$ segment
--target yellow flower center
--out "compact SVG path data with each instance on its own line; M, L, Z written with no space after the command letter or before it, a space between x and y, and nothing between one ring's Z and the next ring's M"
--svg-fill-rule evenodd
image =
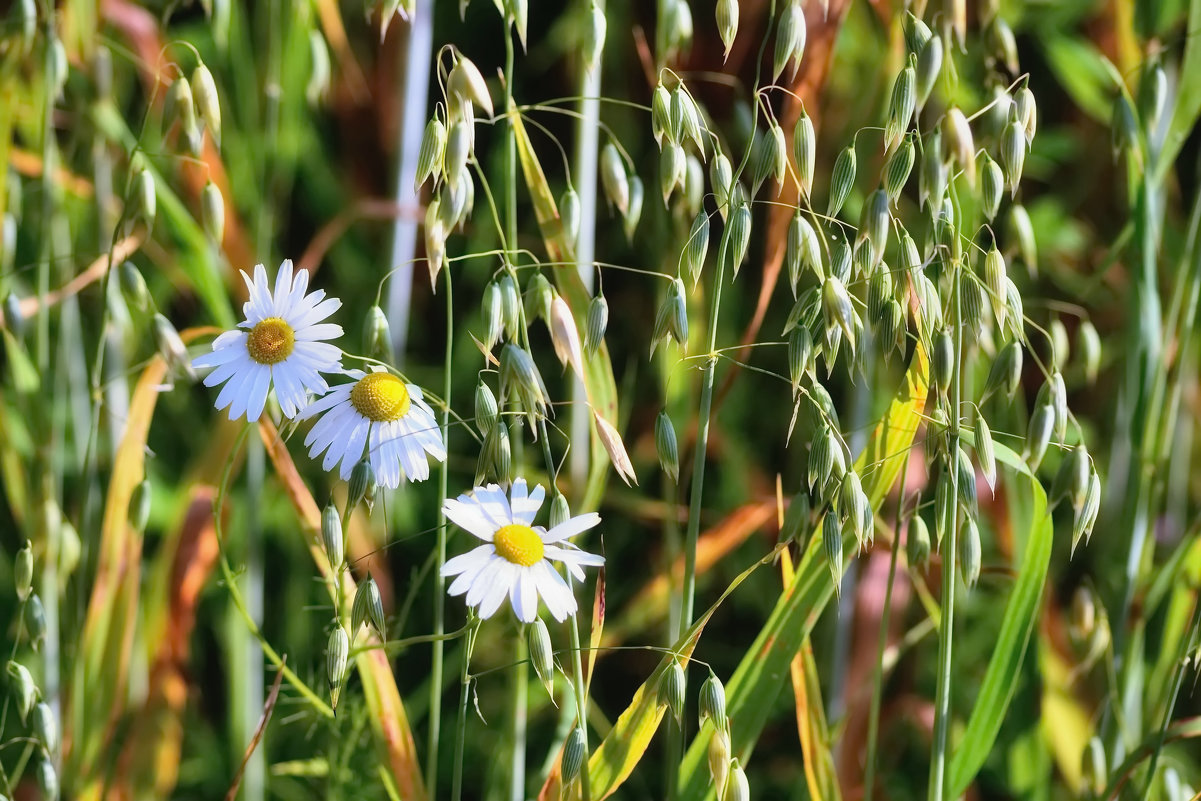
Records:
M385 372L369 373L358 381L351 390L350 400L355 409L366 418L375 422L391 422L401 419L408 413L411 403L409 393L404 383L397 377Z
M494 535L493 544L498 555L511 563L526 567L536 564L544 557L544 545L540 537L531 527L520 524L511 524L502 527Z
M287 359L293 351L295 343L295 336L292 327L280 317L271 317L263 320L254 326L249 333L247 339L247 349L250 356L257 364L274 365Z

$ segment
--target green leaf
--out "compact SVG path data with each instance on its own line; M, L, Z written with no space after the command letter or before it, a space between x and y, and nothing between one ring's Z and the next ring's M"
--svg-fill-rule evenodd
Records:
M1021 567L1003 616L995 647L965 731L952 757L950 768L950 788L952 796L957 797L964 792L984 763L992 749L1020 678L1022 666L1039 613L1053 541L1053 529L1045 492L1019 455L1007 447L997 444L995 448L998 460L1017 471L1032 497L1030 522L1022 527L1029 531Z
M1065 36L1048 36L1045 43L1045 51L1048 62L1057 79L1080 108L1098 121L1108 126L1112 109L1111 96L1107 88L1109 77L1104 57L1093 45L1082 39Z
M1162 147L1156 167L1157 178L1162 178L1173 164L1185 140L1201 115L1201 34L1201 0L1191 0L1186 31L1190 34L1186 40L1185 51L1179 75L1179 84L1172 117Z

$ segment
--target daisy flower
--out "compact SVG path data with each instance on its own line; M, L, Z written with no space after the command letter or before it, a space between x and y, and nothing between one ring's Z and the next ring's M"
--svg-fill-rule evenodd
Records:
M441 462L446 458L446 450L433 411L424 401L421 389L385 371L367 372L352 370L345 373L356 381L333 387L327 394L313 402L297 416L303 420L324 412L306 436L305 443L314 459L324 451L323 469L328 471L341 461L340 478L348 479L355 465L363 456L365 445L378 482L382 487L397 488L402 474L412 481L422 481L430 477L427 456Z
M486 619L493 615L507 595L518 619L526 623L536 620L539 596L557 621L561 621L576 611L577 603L567 583L550 562L562 562L577 580L584 581L583 567L604 565L604 557L579 550L566 539L598 525L600 518L594 513L575 516L549 530L531 525L544 498L544 489L538 485L529 493L525 479L518 478L512 484L510 500L496 484L476 488L469 494L446 500L443 509L446 517L486 543L447 561L441 571L443 577L457 576L448 589L450 596L466 595L467 606L477 607L479 618Z
M213 351L192 360L192 367L216 368L202 381L208 387L224 384L214 404L219 411L229 407L230 420L246 415L248 421L256 421L262 413L269 390L273 384L284 416L291 419L307 401L306 392L324 393L329 386L319 373L341 371L341 349L322 341L343 336L339 324L321 323L342 305L338 299L325 299L324 289L306 294L309 273L303 270L294 275L291 260L285 260L278 271L273 293L262 264L256 266L253 280L243 271L250 298L243 306L244 320L237 329L220 334L212 343Z

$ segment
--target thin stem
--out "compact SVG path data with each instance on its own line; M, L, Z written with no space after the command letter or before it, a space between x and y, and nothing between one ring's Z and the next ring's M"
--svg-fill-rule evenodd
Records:
M434 571L435 597L433 636L439 638L434 640L431 655L431 669L428 753L426 769L426 786L430 798L436 798L442 698L444 659L444 642L441 638L445 630L445 578L442 574L442 568L446 561L447 543L447 522L443 509L448 493L448 462L444 459L439 467L439 500L437 518L437 553ZM453 290L451 269L441 270L445 277L446 317L443 394L440 427L444 448L449 445L452 358L453 354Z
M479 620L473 617L469 624L469 628L465 642L460 677L461 687L456 729L454 764L451 797L452 801L461 801L462 775L467 709L471 678L469 670L470 660L479 626ZM432 792L428 797L435 798Z
M947 447L947 468L950 474L952 504L946 522L946 546L942 551L941 593L943 603L939 629L939 647L935 709L935 723L929 792L929 801L941 801L949 797L951 789L945 783L949 741L952 654L955 601L955 563L957 556L958 524L958 471L955 466L959 447L960 431L960 385L962 380L963 334L964 322L961 317L958 275L955 279L953 301L957 323L951 392ZM963 266L955 264L956 273Z
M880 623L876 661L873 672L873 683L868 725L864 782L864 801L871 801L876 767L876 754L882 690L884 653L887 647L889 623L894 584L903 529L907 523L904 515L905 493L911 450L907 452L901 473L898 496L896 519L883 607Z
M586 720L587 700L586 685L582 668L581 648L577 612L570 617L570 631L574 673L573 680L577 712L578 725L583 735L584 758L579 777L581 788L581 801L591 801L590 772L588 762L589 751L588 744L588 729ZM569 571L567 577L569 589L574 593L573 582Z

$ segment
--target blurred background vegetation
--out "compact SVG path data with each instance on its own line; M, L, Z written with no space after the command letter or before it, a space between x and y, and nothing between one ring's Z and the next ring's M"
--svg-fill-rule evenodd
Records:
M422 387L442 387L448 312L422 266L424 203L403 167L440 96L440 47L454 44L486 76L499 116L480 120L474 157L504 212L504 187L517 180L518 248L545 253L525 180L508 174L504 96L520 105L553 196L582 185L575 151L590 3L531 1L511 87L501 81L510 30L492 2L427 2L409 10L354 2L14 0L5 13L0 48L1 293L6 299L0 418L0 589L14 584L18 550L30 540L45 622L28 622L28 602L0 591L5 649L29 668L56 717L63 745L44 753L6 700L0 756L13 798L33 798L41 763L54 764L64 798L314 798L424 797L406 759L427 760L431 650L426 643L388 650L401 713L352 678L332 719L282 683L231 597L232 578L267 643L323 698L329 597L314 568L315 523L264 447L234 448L241 427L212 410L212 394L161 357L155 310L201 352L213 327L231 327L245 293L238 271L291 258L344 305L337 317L354 352L371 306L387 311L399 366ZM980 798L1154 797L1179 801L1201 784L1197 643L1201 572L1197 302L1201 181L1201 4L1195 0L1008 0L966 5L966 42L954 59L959 78L942 99L974 112L1023 75L1037 100L1037 127L1018 195L1033 224L1036 255L1002 231L1031 330L1031 353L1018 397L1035 400L1054 335L1072 409L1103 479L1101 514L1088 547L1073 548L1069 509L1054 510L1055 539L1028 641L1020 641L996 739L965 793ZM640 484L604 483L605 623L589 720L598 742L659 662L676 629L665 581L681 549L702 374L667 346L645 357L666 282L637 272L675 274L692 215L661 202L648 111L663 66L679 74L735 155L745 150L755 118L750 95L776 3L745 0L734 49L725 59L711 1L691 3L692 37L664 28L672 3L608 3L600 76L600 143L619 142L647 188L635 226L598 203L595 277L610 306L607 342L618 399L616 419ZM804 486L813 421L801 413L791 436L787 349L779 346L793 302L781 270L787 221L770 202L757 205L747 261L725 292L716 343L730 350L717 372L696 581L701 611L778 542L778 503ZM839 597L812 624L805 698L782 672L745 766L756 798L860 798L891 533L851 563ZM815 196L824 198L835 158L861 127L882 124L894 75L906 64L904 12L927 3L808 1L806 55L790 86L818 127ZM893 593L873 771L879 798L925 797L934 713L940 562L901 567ZM467 798L535 798L571 725L570 698L553 705L529 671L526 775L515 778L511 752L516 622L501 616L482 629L474 652L464 775ZM429 633L436 604L431 571L438 488L430 481L385 494L348 532L353 574L379 583L394 641ZM955 750L979 693L1035 514L1006 480L995 495L982 490L983 576L957 609L950 742ZM452 409L469 419L486 325L479 303L496 272L499 238L480 186L473 216L447 246L455 278ZM694 653L723 678L735 672L781 595L779 569L769 563L721 604ZM854 451L898 394L909 356L825 382ZM164 108L170 82L204 63L215 77L221 112L220 143L208 132L193 154ZM661 798L676 746L659 736L616 797ZM1166 77L1166 113L1131 146L1114 109L1123 92L1144 124L1147 74L1158 64ZM448 793L461 650L447 646L438 798ZM666 407L680 439L681 489L663 476L655 455L655 417ZM470 487L479 446L452 428L450 493ZM295 447L295 464L318 507L346 490ZM689 297L692 355L705 352L710 284ZM106 266L136 265L153 300L140 309ZM137 168L153 174L153 226L134 225ZM1020 453L1025 411L999 407L993 431ZM547 359L542 369L567 431L572 383ZM202 203L210 180L223 198L224 233L215 242ZM514 457L531 482L548 480L537 446L527 440ZM911 494L931 481L919 441L905 477ZM130 526L126 511L145 470L149 519ZM924 18L940 33L962 4L930 1ZM876 175L883 156L865 133L859 175ZM770 97L789 135L800 107L781 92ZM1100 333L1100 362L1090 366L1081 331L1086 320ZM859 180L842 216L855 221L873 185ZM219 549L212 503L231 464ZM896 489L875 508L882 530L894 531ZM995 6L1013 34L1013 53L988 22ZM551 353L545 327L530 328L533 351ZM564 478L573 507L585 497L585 484ZM462 606L450 601L448 631L462 624ZM915 179L900 208L916 217ZM1051 455L1041 475L1050 483L1061 457ZM579 592L583 611L592 609L592 584Z

